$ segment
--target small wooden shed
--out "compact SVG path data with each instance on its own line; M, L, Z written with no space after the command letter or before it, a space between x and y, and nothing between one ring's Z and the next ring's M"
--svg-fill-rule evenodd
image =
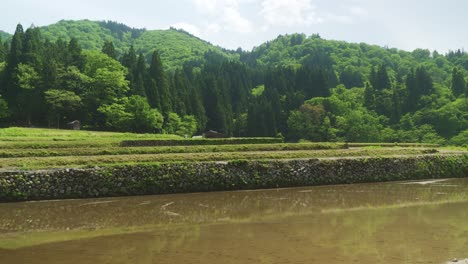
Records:
M80 130L81 126L81 125L80 121L76 120L71 122L70 122L67 124L69 128L69 129L74 130Z
M227 136L223 134L213 130L208 130L210 131L205 132L204 136L206 137L204 138L227 138Z

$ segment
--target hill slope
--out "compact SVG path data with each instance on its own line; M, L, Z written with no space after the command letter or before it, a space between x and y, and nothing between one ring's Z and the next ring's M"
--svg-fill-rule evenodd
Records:
M11 36L10 34L1 30L0 31L0 38L3 40L10 38Z
M6 61L15 67L5 67L0 93L5 93L3 108L11 107L12 115L8 121L15 125L20 120L29 124L31 120L42 125L77 119L92 128L138 132L168 131L186 133L176 127L183 127L191 133L215 130L227 135L244 136L268 136L285 135L288 140L371 142L416 142L466 144L468 135L467 96L468 54L460 50L443 55L421 49L410 52L365 44L321 39L318 35L306 36L302 34L286 35L265 43L249 52L224 50L180 30L156 30L134 29L118 22L64 21L42 28L44 39L34 38L35 28L15 39L31 45L11 45L13 51ZM162 53L163 62L156 56L149 68L132 56L122 65L99 52L87 51L81 54L70 44L67 50L65 43L47 44L44 40L68 40L72 37L76 37L85 49L100 50L105 41L113 41L118 51L123 52L133 44L137 52L149 55L156 49ZM55 98L67 98L80 107L70 107L69 113L60 113L63 121L52 119L44 107L38 107L31 103L35 99L38 106L45 102L55 105ZM171 70L191 60L200 60L179 71L165 73L162 64ZM31 87L42 87L34 92L46 90L47 98L29 92ZM150 111L134 111L136 105L141 106ZM129 118L139 115L162 118ZM106 120L104 124L97 113L102 114ZM226 62L225 57L235 58Z
M451 75L454 66L460 66L468 71L468 55L462 51L451 52L445 56L438 53L423 49L417 49L411 52L361 43L351 43L343 41L321 39L318 35L306 36L302 34L281 35L276 39L265 43L248 52L241 55L241 60L251 65L278 66L289 66L295 68L305 64L314 67L329 67L333 69L344 84L348 83L343 79L362 79L356 83L349 82L348 88L355 86L361 87L371 74L373 66L384 65L389 72L391 79L395 80L407 75L411 70L422 64L430 73L435 83L450 85Z
M205 52L210 51L214 51L226 56L230 56L219 47L217 47L186 32L181 30L172 29L166 30L151 30L131 28L123 24L114 22L92 21L88 20L72 21L62 20L55 24L40 28L44 37L52 41L60 39L68 41L73 37L76 38L84 49L99 50L101 49L105 41L112 41L118 53L121 54L128 50L132 44L137 52L142 52L148 59L154 50L159 50L165 67L172 68L183 65L184 62L202 58Z

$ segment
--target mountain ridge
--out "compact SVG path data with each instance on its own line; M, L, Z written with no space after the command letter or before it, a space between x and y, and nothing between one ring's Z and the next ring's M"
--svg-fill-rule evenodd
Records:
M106 41L112 41L118 54L122 54L127 51L133 45L137 53L142 53L149 60L154 50L158 50L165 65L170 69L182 66L185 62L200 59L207 51L213 51L227 57L232 57L232 53L226 52L223 48L216 46L185 31L173 28L165 30L152 30L133 28L121 23L110 21L70 20L60 20L59 22L46 26L40 27L42 35L51 41L56 41L60 39L68 42L72 37L77 39L80 44L84 49L95 50L100 50Z
M443 55L424 49L417 49L411 52L366 44L323 39L318 35L293 34L280 36L249 51L221 49L182 30L155 30L137 29L112 21L63 21L43 28L17 29L10 47L0 46L1 93L5 95L1 108L12 111L11 122L47 124L53 123L60 124L73 114L73 119L80 120L94 128L136 132L175 131L179 123L199 131L215 130L227 135L244 136L270 136L284 135L289 140L372 142L463 142L468 135L467 98L468 54L461 50ZM53 118L45 111L56 103L56 98L70 100L70 107ZM132 121L136 114L142 118L137 124ZM136 105L149 111L135 112ZM109 41L113 42L120 54L116 53ZM146 54L146 62L137 53ZM56 121L55 117L62 118L62 122ZM127 51L133 44L134 50ZM29 103L34 100L37 106ZM72 38L78 40L66 42Z

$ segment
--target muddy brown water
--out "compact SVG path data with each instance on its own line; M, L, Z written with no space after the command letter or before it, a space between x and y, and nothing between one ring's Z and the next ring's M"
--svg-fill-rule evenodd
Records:
M186 263L226 264L237 263L407 263L446 263L451 260L468 258L468 178L432 181L327 186L270 190L192 194L82 200L73 200L0 204L0 264L21 263L41 264L70 263L90 264L103 263L169 263L173 264Z

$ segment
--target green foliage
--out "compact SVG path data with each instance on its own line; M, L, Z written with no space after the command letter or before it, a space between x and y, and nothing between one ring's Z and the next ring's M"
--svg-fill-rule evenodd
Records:
M341 85L332 90L331 96L327 98L315 98L309 101L308 104L319 106L328 112L328 116L322 118L321 122L316 122L316 126L315 130L322 132L322 138L329 140L340 139L344 141L357 142L377 142L381 140L381 131L383 128L382 122L386 119L378 116L373 112L364 107L364 98L365 90L360 88L347 89ZM308 123L304 120L296 122L304 125ZM303 128L307 131L312 131L312 128Z
M0 30L0 38L4 40L6 40L10 38L11 36L12 35L4 31Z
M325 112L323 105L315 105L305 104L300 107L298 111L293 111L290 115L288 119L289 134L291 139L296 140L301 139L305 139L313 141L327 141L327 136L324 132Z
M261 96L263 93L265 89L265 86L264 85L260 85L256 87L251 90L251 94L256 97Z
M450 143L450 144L460 146L467 147L468 149L468 129L461 132L457 135L451 138Z
M50 115L57 119L57 127L60 127L60 121L63 117L67 118L72 118L75 111L81 106L82 102L80 97L73 92L69 91L57 90L49 90L45 92L45 101L50 110Z
M175 134L181 122L181 118L175 113L171 113L173 112L169 113L164 127L165 131L170 134Z
M132 118L132 114L127 112L124 104L115 103L110 105L103 105L97 110L105 116L105 127L109 129L115 130L119 130L123 131L130 130L129 124Z
M103 53L114 59L117 59L117 54L115 50L115 48L112 42L110 41L106 41L102 49L102 53Z
M454 95L457 97L461 95L466 93L467 85L465 79L465 77L463 71L459 68L454 68L452 74L451 88Z
M66 67L63 72L60 72L58 77L59 81L59 85L62 89L74 92L78 94L84 94L92 83L93 79L89 76L81 72L78 68L74 66Z
M157 132L161 130L163 123L163 116L155 109L151 109L145 98L138 96L131 96L129 99L125 98L120 102L109 105L103 105L97 110L105 116L105 123L106 127L120 131L137 132Z
M286 35L261 45L250 52L222 50L181 30L153 31L133 28L114 22L64 21L41 29L32 27L25 31L19 24L7 45L0 45L0 92L11 114L5 121L9 124L45 126L71 118L80 120L85 128L107 129L120 131L153 132L165 131L185 136L212 130L231 136L275 136L280 133L290 140L351 141L427 142L446 143L468 128L466 99L467 87L465 78L468 67L468 55L460 50L443 55L422 50L408 52L368 45L325 40L316 35L308 37L302 34Z
M184 116L183 116L181 121L175 134L180 135L186 137L190 137L194 135L196 133L197 129L197 122L194 116L190 115L186 115Z
M363 87L364 85L364 80L365 80L362 72L358 69L355 67L350 65L345 67L345 69L341 72L340 79L341 83L347 87L348 88L359 87Z
M8 117L10 114L8 107L8 105L6 101L2 98L0 96L0 119Z
M63 20L58 23L40 28L43 32L44 37L54 42L58 40L68 41L72 38L76 38L83 48L89 50L100 51L106 42L112 42L114 46L117 55L121 55L133 45L136 51L141 52L146 58L150 57L154 50L159 50L164 64L168 69L174 69L181 66L186 62L201 59L206 52L212 50L227 57L233 56L225 53L218 47L216 47L183 31L173 29L165 30L153 30L133 29L121 24L113 22L99 22L86 20L72 21Z
M178 114L170 112L168 116L165 123L164 128L165 132L171 134L175 134L186 137L190 137L194 135L197 130L197 123L195 117L190 115L183 116L181 119Z
M17 75L19 87L22 89L28 90L32 90L36 88L38 83L39 77L39 75L32 66L25 64L19 64L18 67L18 77Z
M125 79L126 69L121 64L104 54L92 51L85 52L85 65L84 74L90 78L89 86L84 90L83 99L87 107L86 111L92 116L88 118L96 120L96 117L93 117L99 106L106 104L111 104L120 98L123 98L129 90L129 82Z
M172 110L172 99L170 95L168 82L166 73L164 71L161 59L159 54L156 50L153 53L151 62L149 70L149 76L151 84L152 84L147 91L148 94L153 95L149 99L150 104L154 107L159 106L163 113L167 116Z

